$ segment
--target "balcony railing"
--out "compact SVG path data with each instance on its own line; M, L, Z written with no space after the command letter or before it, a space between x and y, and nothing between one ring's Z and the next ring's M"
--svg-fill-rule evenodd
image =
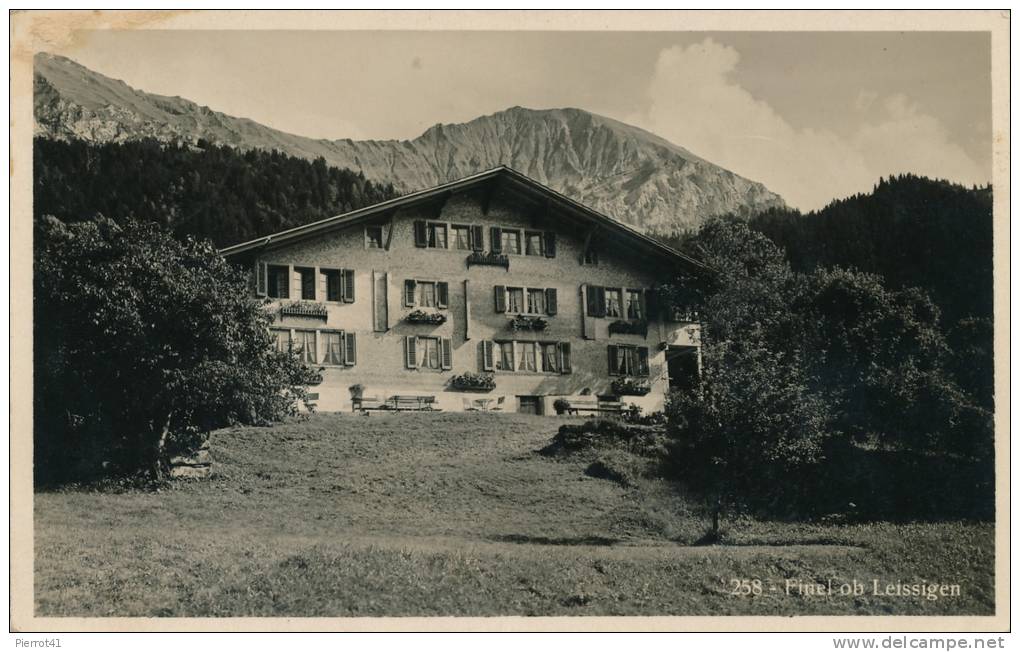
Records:
M328 318L328 314L326 306L320 303L310 302L291 302L281 306L280 311L281 316L287 316L313 318L322 319L324 320Z
M468 255L466 261L468 267L475 265L482 265L502 267L508 271L510 264L510 260L508 255L499 253L475 251Z

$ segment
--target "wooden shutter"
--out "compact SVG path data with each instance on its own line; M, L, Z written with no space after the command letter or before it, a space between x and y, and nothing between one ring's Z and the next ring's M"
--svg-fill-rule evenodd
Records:
M289 268L280 267L277 271L277 292L280 298L290 298L291 293L290 288L292 281Z
M494 226L490 230L490 236L491 240L490 245L490 250L494 253L502 253L502 246L501 231L500 227Z
M342 299L344 303L353 303L355 300L355 289L354 270L350 269L344 269L342 272Z
M545 293L546 313L551 316L556 315L557 313L557 292L556 288L546 288Z
M326 269L324 270L317 268L317 300L329 301Z
M472 225L470 228L470 245L473 251L484 251L484 228L480 225Z
M404 305L408 307L413 307L415 304L415 295L416 281L413 279L406 279L404 285Z
M643 376L650 376L649 363L649 349L646 347L639 347L637 350L637 357L638 367L636 371L637 374Z
M263 262L256 262L255 266L256 284L256 295L262 297L267 295L267 275L268 273L267 264Z
M356 338L354 333L350 332L341 333L344 347L344 364L347 366L354 366L357 360L356 347Z
M416 336L405 336L405 364L408 369L413 369L417 367L416 344Z
M445 370L452 369L452 342L450 338L443 338L440 340L441 346L441 367Z
M448 282L437 282L437 308L447 308L449 300L449 289Z
M598 287L594 288L596 299L596 316L601 317L606 317L606 287Z
M549 258L554 258L556 254L556 234L552 231L547 231L544 235L544 240L545 256Z
M559 359L560 364L559 368L561 374L568 374L572 373L571 360L571 346L569 342L559 342L558 346L560 361Z
M505 313L507 310L507 304L506 287L501 285L494 286L495 298L495 311L498 313Z
M414 241L416 247L427 247L427 233L425 220L416 220L414 223Z
M491 340L484 340L481 342L482 350L482 367L483 371L492 371L494 368L493 352L494 344Z
M617 371L618 367L618 357L619 353L617 345L608 345L607 349L608 353L608 357L609 375L619 375Z
M585 286L586 302L586 313L588 316L595 317L599 316L598 309L598 288L591 286Z

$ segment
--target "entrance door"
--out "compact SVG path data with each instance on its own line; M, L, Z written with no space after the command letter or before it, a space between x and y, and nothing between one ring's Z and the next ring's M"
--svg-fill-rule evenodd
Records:
M518 412L525 414L532 414L541 415L541 397L537 396L518 396L519 402Z

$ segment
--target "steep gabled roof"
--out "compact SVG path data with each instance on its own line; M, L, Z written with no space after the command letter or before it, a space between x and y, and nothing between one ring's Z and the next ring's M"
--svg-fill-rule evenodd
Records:
M312 235L371 221L398 209L441 201L455 194L476 189L498 181L501 188L514 190L533 198L550 214L560 214L576 221L588 222L603 229L602 239L609 235L656 258L665 259L694 271L709 271L705 264L634 229L570 198L506 166L500 166L474 175L402 196L340 215L328 218L220 249L222 255L230 257L269 246L277 246L307 238Z

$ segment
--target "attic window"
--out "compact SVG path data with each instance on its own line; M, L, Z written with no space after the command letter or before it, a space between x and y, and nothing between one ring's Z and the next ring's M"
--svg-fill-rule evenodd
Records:
M383 228L380 224L373 226L367 226L365 231L366 243L366 248L383 248Z
M588 265L598 265L599 261L598 251L594 247L590 247L584 252L583 264Z

